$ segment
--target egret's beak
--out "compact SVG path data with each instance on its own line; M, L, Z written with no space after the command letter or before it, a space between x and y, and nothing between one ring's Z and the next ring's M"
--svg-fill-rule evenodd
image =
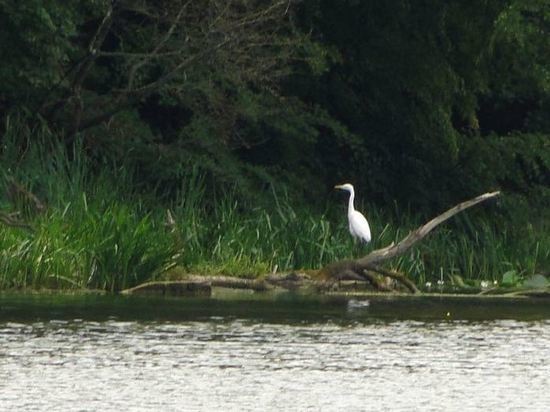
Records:
M335 184L334 189L342 189L342 185L336 185Z

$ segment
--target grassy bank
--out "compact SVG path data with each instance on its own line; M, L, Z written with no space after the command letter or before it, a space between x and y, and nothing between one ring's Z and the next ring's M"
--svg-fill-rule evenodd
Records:
M69 152L43 134L35 140L26 140L23 152L18 129L5 134L0 160L2 189L0 209L4 213L20 212L17 218L31 225L31 230L4 225L0 226L0 289L29 288L79 289L84 288L117 291L145 281L174 276L173 268L178 267L177 272L255 276L275 270L315 269L335 260L359 255L401 239L409 230L424 222L420 217L398 212L394 206L382 208L367 204L362 207L372 225L373 241L368 247L354 245L348 232L345 213L346 199L330 193L319 203L328 205L324 212L302 205L275 190L265 193L261 206L246 200L231 188L212 193L199 169L190 165L183 168L179 189L170 196L158 197L142 184L130 165L98 163L83 155L85 148L79 145ZM504 195L503 204L483 213L468 212L440 228L408 254L390 263L393 268L407 273L419 285L440 280L450 283L456 274L467 282L498 281L518 282L534 273L542 273L550 268L550 241L548 221L544 216L526 216L526 211ZM46 207L39 211L24 192L14 193L13 182L35 194ZM514 210L523 214L514 217Z

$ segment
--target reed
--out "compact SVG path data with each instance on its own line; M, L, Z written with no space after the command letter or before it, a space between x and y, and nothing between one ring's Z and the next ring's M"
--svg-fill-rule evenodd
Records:
M0 227L0 288L102 289L114 292L150 280L162 278L167 268L177 266L185 272L239 276L255 276L276 270L315 269L335 260L356 257L401 239L423 220L408 213L400 215L393 206L385 211L368 204L361 207L371 224L374 240L367 246L354 244L347 230L345 204L335 197L327 199L328 206L323 213L299 206L286 194L277 192L267 193L262 205L251 204L230 188L213 194L207 191L204 176L196 166L182 175L180 190L172 199L160 199L140 193L130 166L94 163L83 155L83 147L78 145L70 152L43 131L15 129L5 134L0 159L2 185L8 187L10 180L19 182L42 199L47 206L46 211L35 211L24 200L10 199L4 192L0 197L0 209L6 212L21 209L23 218L31 224L33 231L7 226ZM536 221L529 216L519 223L512 219L492 220L468 212L439 228L412 251L389 264L395 269L407 273L419 285L440 280L451 282L459 275L465 282L501 281L503 274L512 270L521 278L547 270L550 266L550 229L544 217ZM26 134L38 133L39 139L19 141ZM505 213L522 213L508 208ZM16 149L25 146L24 154Z

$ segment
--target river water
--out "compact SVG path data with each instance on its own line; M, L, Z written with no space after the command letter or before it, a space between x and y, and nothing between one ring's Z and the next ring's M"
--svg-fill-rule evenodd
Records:
M347 299L322 300L282 299L185 300L96 297L0 296L0 411L244 411L371 411L394 410L401 411L550 410L550 310L547 303L509 302L496 301L487 303L378 299L356 301Z

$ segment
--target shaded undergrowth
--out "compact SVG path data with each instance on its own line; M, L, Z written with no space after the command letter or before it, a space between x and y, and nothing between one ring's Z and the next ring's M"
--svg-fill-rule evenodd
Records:
M322 203L331 206L322 213L294 204L286 195L274 190L266 193L260 205L244 200L230 187L213 195L207 188L205 177L197 166L182 167L181 185L176 195L162 200L143 188L129 165L92 163L84 154L86 148L78 143L70 152L43 133L39 139L25 141L25 150L21 151L21 141L15 142L21 131L7 129L0 158L2 187L0 211L7 213L19 212L18 218L30 224L32 230L0 225L0 288L99 289L117 291L150 280L170 277L170 268L179 267L178 272L255 276L276 270L315 269L338 259L355 257L403 238L409 231L424 222L419 216L401 215L395 208L381 209L367 204L362 208L371 223L374 241L367 246L354 244L347 230L346 199L329 193ZM452 282L459 278L467 282L500 281L512 272L517 280L550 269L550 245L548 221L544 216L527 216L521 208L514 209L514 199L507 199L504 206L494 207L487 213L466 213L439 228L416 248L388 264L393 268L406 273L418 284L441 281ZM14 194L10 188L13 181L46 204L45 210L37 210L24 191ZM522 212L521 219L506 219L502 216Z

